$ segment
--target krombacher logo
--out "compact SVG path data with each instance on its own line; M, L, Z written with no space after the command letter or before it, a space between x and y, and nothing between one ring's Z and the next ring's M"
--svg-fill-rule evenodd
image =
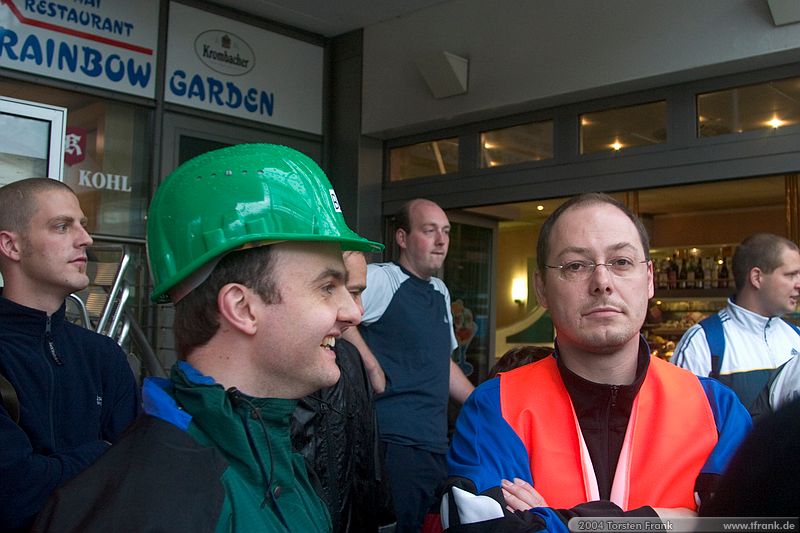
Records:
M255 55L251 47L244 40L232 33L219 30L209 30L199 34L195 41L195 51L198 57L206 66L219 73L231 76L243 75L252 70L255 64Z

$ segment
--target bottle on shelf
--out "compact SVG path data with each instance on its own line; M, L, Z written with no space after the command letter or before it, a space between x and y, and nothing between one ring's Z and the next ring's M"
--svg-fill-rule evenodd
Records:
M695 274L695 288L702 289L704 288L705 281L704 278L705 272L703 266L703 258L698 256L697 260Z
M719 272L718 277L719 288L727 288L730 286L729 277L729 273L727 265L727 258L723 256L722 261Z
M711 265L710 263L711 271L711 283L710 287L713 289L719 288L719 273L720 263L715 255L711 260Z
M671 266L670 267L669 258L665 258L661 260L656 262L657 268L657 289L664 290L669 288L669 274Z
M678 286L678 275L679 269L677 257L677 253L673 253L672 260L669 266L669 271L667 272L668 278L668 289L676 289Z
M687 275L688 277L687 270L686 259L682 257L681 261L681 265L679 271L678 270L677 287L679 289L687 289Z
M695 279L696 273L696 265L693 257L690 257L689 262L686 268L686 289L692 289L696 288L696 283Z

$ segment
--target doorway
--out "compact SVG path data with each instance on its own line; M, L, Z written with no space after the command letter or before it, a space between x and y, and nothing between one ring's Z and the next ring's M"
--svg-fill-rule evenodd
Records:
M161 168L161 180L180 164L196 156L209 151L233 145L245 143L270 143L288 146L306 154L318 163L321 163L322 142L319 136L300 134L296 132L282 133L258 129L250 126L230 124L208 119L165 112L163 133L164 139Z

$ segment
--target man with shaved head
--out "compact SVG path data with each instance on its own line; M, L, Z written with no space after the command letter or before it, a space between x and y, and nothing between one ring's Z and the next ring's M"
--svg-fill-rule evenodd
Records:
M15 393L4 392L0 414L0 530L27 529L51 492L94 462L120 435L123 429L135 418L138 408L137 386L125 355L113 340L71 323L65 317L65 299L70 294L88 286L86 249L93 242L85 228L87 220L73 191L60 181L47 178L32 178L10 183L0 189L0 267L4 282L0 304L0 374Z

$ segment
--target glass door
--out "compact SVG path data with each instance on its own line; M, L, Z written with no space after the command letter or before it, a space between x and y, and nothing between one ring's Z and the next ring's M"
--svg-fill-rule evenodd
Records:
M48 177L63 180L63 160L67 110L63 108L0 96L0 186L22 179L33 177Z
M495 222L457 212L448 212L451 225L449 252L443 268L443 280L449 289L456 339L459 344L452 357L471 382L476 385L484 381L494 361L494 340L495 306L493 290L494 284L496 237L497 231Z
M197 117L166 113L164 119L164 151L162 157L162 179L182 163L202 153L232 145L246 143L273 143L292 147L304 153L319 163L321 162L321 137L299 133L295 136L205 119Z

